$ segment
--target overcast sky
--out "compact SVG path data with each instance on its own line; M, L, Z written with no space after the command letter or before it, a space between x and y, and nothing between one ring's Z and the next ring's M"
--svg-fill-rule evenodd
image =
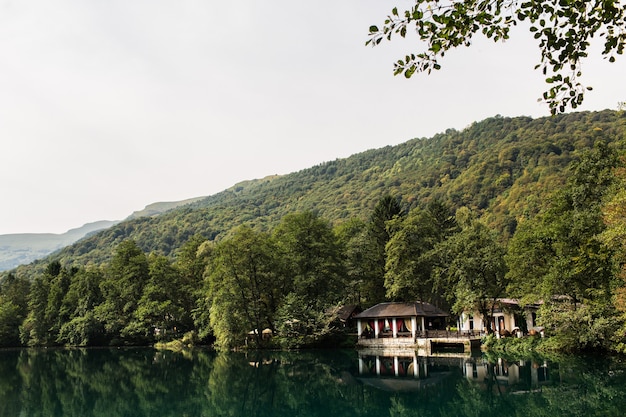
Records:
M60 233L92 221L121 219L155 201L173 201L214 194L243 180L288 173L370 149L401 143L416 137L429 137L450 128L462 129L472 123L495 115L540 117L549 115L549 107L536 101L544 90L542 73L533 69L539 58L536 42L524 31L516 31L505 45L477 39L472 47L447 53L441 72L410 78L392 76L393 61L416 49L415 40L384 43L376 49L364 46L370 24L381 24L392 7L412 4L407 0L321 0L316 2L287 0L110 0L0 1L0 234L36 232ZM616 109L618 101L626 101L626 58L610 65L596 53L583 65L584 81L595 89L586 96L584 110Z

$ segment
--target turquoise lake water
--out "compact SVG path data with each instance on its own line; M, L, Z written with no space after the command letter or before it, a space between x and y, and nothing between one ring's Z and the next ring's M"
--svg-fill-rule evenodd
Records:
M199 350L186 354L148 349L101 349L75 350L50 349L46 350L0 350L0 417L22 417L101 416L106 417L183 416L304 416L337 417L359 416L422 417L591 416L626 416L626 365L622 358L580 358L517 360L474 358L428 358L405 355L396 358L361 355L354 351L264 352L220 354Z

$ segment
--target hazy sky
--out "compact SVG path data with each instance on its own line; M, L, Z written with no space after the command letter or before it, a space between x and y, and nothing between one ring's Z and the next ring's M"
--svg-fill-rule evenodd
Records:
M472 123L495 115L540 117L550 114L547 106L537 101L544 89L542 73L533 69L540 56L536 43L524 30L517 30L505 45L477 39L472 47L447 53L441 72L410 78L392 76L393 61L416 49L415 39L385 43L376 48L365 47L369 25L381 23L394 5L409 6L409 0L321 0L316 2L287 0L110 0L0 1L0 234L35 232L61 233L90 221L122 219L152 202L177 200L213 194L244 180L288 173L373 148L397 144L416 137L429 137L450 128L461 129ZM584 65L584 81L595 89L587 95L584 110L616 109L618 101L626 101L626 58L610 65L595 52Z

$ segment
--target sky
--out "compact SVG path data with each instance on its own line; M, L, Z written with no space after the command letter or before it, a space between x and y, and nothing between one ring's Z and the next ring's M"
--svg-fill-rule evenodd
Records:
M239 182L276 174L286 174L371 149L402 143L416 137L430 137L451 128L461 130L472 123L495 115L541 117L550 115L548 105L537 102L545 88L541 72L533 69L540 57L536 41L524 30L516 29L505 44L477 38L471 46L446 53L441 70L430 75L393 76L393 62L420 48L416 38L386 42L375 48L365 47L369 25L381 23L394 6L410 7L410 0L320 0L313 2L286 0L55 0L0 0L0 234L25 233L61 233L89 222L122 219L149 204L215 194ZM583 83L593 86L580 110L617 109L618 102L626 101L626 58L610 65L596 49L583 64Z

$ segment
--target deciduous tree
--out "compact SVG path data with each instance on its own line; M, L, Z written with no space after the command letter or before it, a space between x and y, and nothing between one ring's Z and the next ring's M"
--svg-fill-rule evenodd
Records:
M149 264L146 256L133 240L126 240L118 245L110 264L106 270L104 278L100 285L103 297L103 302L95 308L96 318L104 324L108 337L112 339L114 343L119 343L123 331L130 323L142 295L143 289L149 278ZM128 339L124 341L133 343Z
M274 317L281 294L279 269L276 257L277 251L269 235L254 230L247 226L241 226L227 239L221 242L215 247L214 256L210 266L211 273L208 277L210 305L210 323L216 337L216 346L226 349L243 345L249 332L253 332L257 344L262 344L261 331L266 328L274 329Z
M435 255L438 259L437 279L439 288L447 288L448 296L453 303L453 310L457 313L468 310L478 310L485 319L485 327L491 333L491 321L495 304L497 298L503 296L507 287L506 266L504 259L504 248L498 243L494 233L478 220L471 220L462 225L462 230L447 239L437 246Z
M434 292L434 284L432 274L433 264L432 251L435 246L450 236L456 228L456 223L450 209L438 201L428 204L428 208L415 208L411 210L406 218L399 218L390 222L395 223L390 227L396 231L386 246L386 263L385 286L387 290L387 295L390 299L408 301L412 300L433 301L438 298Z

